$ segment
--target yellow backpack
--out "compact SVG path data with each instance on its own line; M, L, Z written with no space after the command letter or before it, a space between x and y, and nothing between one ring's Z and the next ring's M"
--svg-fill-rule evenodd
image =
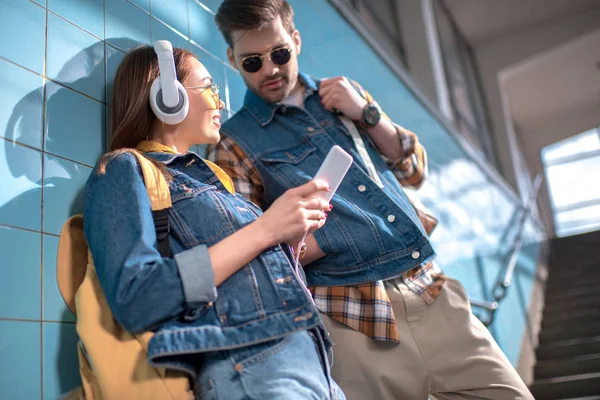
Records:
M80 339L78 346L79 368L83 387L74 390L66 397L71 399L102 400L140 399L147 400L171 399L178 400L194 400L194 395L190 387L188 376L181 372L152 367L147 363L147 354L148 344L154 333L132 334L126 331L115 321L99 284L92 258L84 236L82 215L75 215L64 223L60 236L57 261L57 281L62 296L71 311L77 315L76 329ZM168 227L167 210L172 206L168 183L158 168L138 151L133 149L129 152L135 155L141 167L145 184L152 206L157 233L159 250L163 256L169 256Z

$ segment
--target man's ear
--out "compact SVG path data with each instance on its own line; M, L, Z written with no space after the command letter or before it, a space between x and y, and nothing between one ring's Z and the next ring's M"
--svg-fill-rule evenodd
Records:
M238 68L236 64L235 59L232 48L230 47L228 47L227 52L227 56L229 63L234 69L238 70Z
M298 30L294 30L292 33L292 38L295 48L297 56L298 55L301 53L302 42L300 34Z

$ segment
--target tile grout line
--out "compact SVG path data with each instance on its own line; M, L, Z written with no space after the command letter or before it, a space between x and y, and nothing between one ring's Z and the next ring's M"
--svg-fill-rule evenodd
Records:
M35 71L21 65L11 60L4 57L0 56L0 60L5 61L15 66L23 69L44 79L44 85L46 80L63 88L68 89L74 92L97 102L104 105L109 105L89 95L69 86L62 82L49 78L45 75L45 71L41 74ZM109 45L115 49L123 53L121 50L105 42L105 43ZM42 68L45 69L45 61Z
M76 23L66 18L51 10L47 10L48 14L51 14L56 17L61 19L71 25L79 29L92 36L96 39L103 41L103 39L98 36L85 28L76 24Z
M199 6L214 16L215 14L216 16L216 12L208 8L209 7L205 5L198 0L190 0L193 1Z
M21 318L4 317L0 317L0 321L9 322L15 322L36 323L47 323L66 324L75 325L77 321L70 321L48 320L40 320Z
M130 0L124 0L133 6L137 8L145 13L149 15L150 14L149 10L146 10L144 9L139 5L135 3Z
M61 159L70 162L74 163L81 166L93 169L94 166L86 164L82 162L68 158L69 157L62 156L55 153L49 152L15 140L11 140L0 136L0 140L3 140L13 144L17 144L18 145L29 149L35 151L42 153L42 155L47 155ZM111 106L106 106L109 107Z
M20 230L21 231L32 233L41 234L58 238L59 236L60 235L48 232L43 232L40 230L36 230L18 226L0 223L0 228L4 228Z
M104 63L105 67L104 76L104 86L105 100L104 98L106 104L104 108L104 122L105 126L104 133L104 149L103 153L107 153L110 147L109 142L108 126L107 122L108 108L109 99L108 84L108 48L109 44L106 40L106 24L107 2L108 0L103 0L103 5L104 19L103 23L104 35Z
M148 6L149 24L150 42L151 46L152 44L152 0L148 0Z
M187 33L188 41L187 39L188 45L191 45L191 32L190 13L190 1L192 0L187 0L186 3L187 23Z
M209 50L197 43L188 36L187 38L173 27L159 18L150 14L139 6L129 0L125 0L130 4L143 11L151 17L155 19L167 28L188 42L193 46L201 50L211 57L215 60L223 64L228 68L235 72L238 72L223 59ZM101 38L82 27L48 9L47 13L54 15L73 26L79 29L110 46L114 49L126 54L123 50L106 41L106 1L104 2L105 14L104 39ZM1 56L0 59L20 67L28 71L41 76L52 82L68 88L78 93L90 98L103 104L108 105L107 103L98 100L88 95L70 87L65 84L46 77L45 74L40 74L11 60ZM44 7L31 0L29 1L39 7L46 9ZM189 23L189 8L188 11L188 31L190 26ZM194 2L197 4L201 4L194 0L189 0ZM151 25L150 27L150 34L151 32Z
M45 169L45 155L47 111L47 86L46 82L48 51L48 28L49 14L46 1L46 18L44 52L43 77L42 83L43 85L42 134L41 174L41 194L40 229L43 233L44 228L44 191ZM43 285L44 279L44 272L43 268L44 260L44 237L42 232L40 236L40 319L43 320L44 302L43 303L44 295ZM44 400L44 334L43 323L40 322L40 380L41 400Z

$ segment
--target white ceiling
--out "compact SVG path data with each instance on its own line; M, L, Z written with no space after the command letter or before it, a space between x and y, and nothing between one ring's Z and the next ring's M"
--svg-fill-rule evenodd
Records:
M505 93L509 101L510 111L515 125L522 134L522 144L537 152L541 148L556 141L584 131L600 124L600 28L565 44L509 70L501 77Z
M549 22L567 15L593 9L600 9L600 0L443 0L451 12L459 28L473 46L497 39L516 31L529 29L533 25Z

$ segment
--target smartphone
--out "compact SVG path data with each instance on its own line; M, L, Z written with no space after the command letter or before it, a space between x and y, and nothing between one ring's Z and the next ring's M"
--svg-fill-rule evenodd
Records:
M326 181L329 185L331 189L327 192L322 192L321 197L329 202L335 193L353 162L352 156L342 149L339 145L335 145L331 149L315 175L313 179L320 179Z

